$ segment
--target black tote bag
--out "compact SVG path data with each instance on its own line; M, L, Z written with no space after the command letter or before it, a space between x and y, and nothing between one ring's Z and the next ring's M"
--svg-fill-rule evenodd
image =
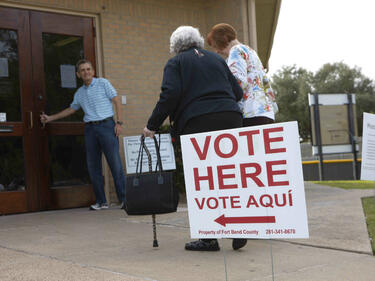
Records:
M136 174L126 176L125 202L124 207L125 210L128 215L145 215L162 214L176 212L178 203L178 192L174 182L173 172L167 172L163 171L159 146L155 137L153 138L156 150L157 160L156 170L152 172L151 155L145 143L145 138L142 136L137 162ZM148 155L149 173L142 173L142 158L144 152Z

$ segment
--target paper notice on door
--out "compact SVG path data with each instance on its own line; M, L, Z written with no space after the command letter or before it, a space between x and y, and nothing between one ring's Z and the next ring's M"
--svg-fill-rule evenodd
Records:
M7 121L6 118L6 113L0 113L0 122L6 122Z
M0 58L0 77L9 77L8 59L6 58Z
M60 65L61 83L61 87L64 88L76 88L77 86L76 79L75 66L73 65Z

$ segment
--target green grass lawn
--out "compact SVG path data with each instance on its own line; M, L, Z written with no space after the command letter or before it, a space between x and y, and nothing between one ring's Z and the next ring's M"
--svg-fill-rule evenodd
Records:
M351 180L347 180L345 181L311 181L312 183L329 186L342 188L345 189L375 189L375 185L374 181L367 181Z
M375 254L375 197L365 197L367 198L362 198L362 203L366 219L367 226L370 238L371 238L371 243L374 256Z

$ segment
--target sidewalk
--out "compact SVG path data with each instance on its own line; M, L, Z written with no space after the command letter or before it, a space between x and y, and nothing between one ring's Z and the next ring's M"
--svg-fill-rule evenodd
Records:
M309 221L310 239L298 240L250 240L245 248L238 251L231 250L231 240L220 240L222 250L218 252L189 252L184 250L185 242L190 241L186 206L182 206L177 213L157 216L159 248L152 248L152 232L151 217L130 217L117 207L97 212L89 211L85 208L7 216L0 217L0 281L17 280L106 280L160 280L197 281L226 280L226 273L229 280L272 280L272 260L275 280L301 281L316 280L351 280L356 281L375 280L375 258L372 254L361 204L360 197L375 195L373 190L345 190L306 183L306 193ZM269 253L272 245L273 260ZM224 259L227 265L225 270Z

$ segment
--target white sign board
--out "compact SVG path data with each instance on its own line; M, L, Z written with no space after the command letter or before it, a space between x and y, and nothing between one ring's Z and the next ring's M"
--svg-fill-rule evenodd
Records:
M361 174L361 180L370 180L375 181L375 114L364 113L363 118L363 123L362 146L362 153Z
M61 86L63 88L75 88L77 87L76 78L75 66L73 65L60 65Z
M309 238L308 230L303 175L297 121L250 127L181 136L182 151L191 238Z
M6 114L7 113L0 113L0 122L6 122L7 121Z
M136 173L136 168L140 145L140 135L136 136L132 136L124 137L124 141L125 161L127 174L131 174ZM160 137L160 144L159 144L162 163L163 170L172 170L176 169L175 156L170 134L161 134ZM155 145L153 139L147 137L145 140L147 147L151 154L152 160L152 167L155 171L157 161ZM148 159L146 153L144 151L142 162L142 172L149 172ZM155 135L157 139L159 143L159 135Z
M0 58L0 77L9 77L9 73L8 60L7 58Z

